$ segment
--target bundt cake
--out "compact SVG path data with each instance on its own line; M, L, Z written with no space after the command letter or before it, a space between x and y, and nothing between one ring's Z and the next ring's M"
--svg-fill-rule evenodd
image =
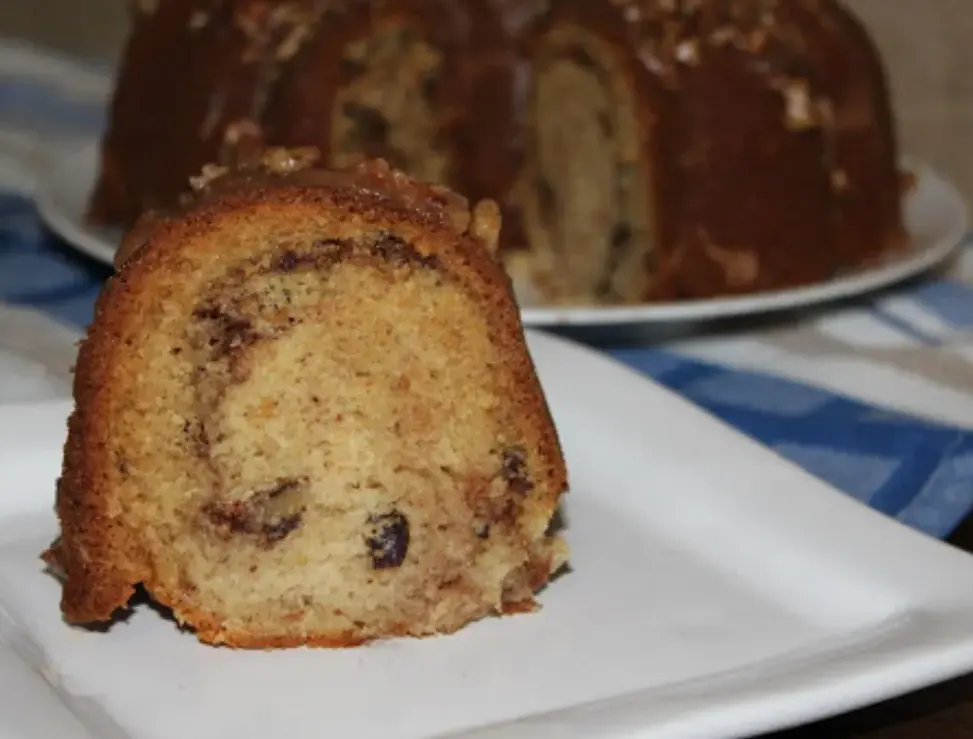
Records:
M516 282L527 280L549 302L611 304L699 298L784 288L818 281L878 260L905 244L896 144L883 65L865 29L839 0L162 0L135 14L134 27L124 53L89 216L97 224L130 224L143 209L168 205L202 162L225 159L245 139L261 145L317 146L331 166L343 166L363 155L381 156L416 177L447 184L473 198L497 199L506 221L501 251Z
M231 168L207 166L179 211L147 214L127 236L115 276L106 284L77 362L75 394L56 506L62 532L44 557L63 578L62 612L71 623L105 622L128 603L139 586L205 642L240 647L343 646L383 637L448 633L489 614L531 610L534 594L566 560L566 547L552 523L567 478L562 453L526 344L508 278L495 255L500 224L497 204L487 200L474 205L444 187L422 185L377 159L340 172L314 168L314 151L270 149L252 153Z

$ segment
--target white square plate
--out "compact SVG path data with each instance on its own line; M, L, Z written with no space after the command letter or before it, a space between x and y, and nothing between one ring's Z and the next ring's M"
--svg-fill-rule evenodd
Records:
M38 555L56 531L51 495L59 462L67 405L0 407L0 634L22 663L0 656L0 674L42 675L54 689L0 693L0 723L19 721L20 736L7 727L11 739L68 738L62 729L46 729L60 700L98 737L229 739L307 737L410 739L436 737L597 739L743 736L851 709L973 669L973 558L866 509L638 375L588 350L541 334L530 335L531 347L564 442L573 485L566 507L574 570L543 592L540 613L480 622L449 638L391 641L353 650L245 652L206 648L146 607L104 634L64 626L58 610L59 585L44 573Z

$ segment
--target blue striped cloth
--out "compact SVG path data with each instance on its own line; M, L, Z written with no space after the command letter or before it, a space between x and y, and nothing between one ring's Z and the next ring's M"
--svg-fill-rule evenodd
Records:
M651 377L857 499L932 536L946 537L973 508L973 434L970 430L927 421L872 406L855 399L765 373L737 369L693 359L659 348L621 348L609 351L612 356ZM77 328L91 321L94 300L110 269L78 254L43 229L29 196L0 190L0 302L32 307ZM91 134L101 126L103 102L71 93L81 85L63 82L71 65L63 65L33 79L5 73L0 52L0 133L5 124L42 132ZM960 331L973 329L973 288L957 282L929 281L906 288L909 300L938 321L937 325ZM922 326L876 307L875 315L917 343L935 345L942 337L924 334Z
M921 421L904 414L883 410L837 394L762 373L746 372L692 360L659 350L621 349L610 352L617 359L638 369L851 496L926 533L945 538L973 510L973 431Z

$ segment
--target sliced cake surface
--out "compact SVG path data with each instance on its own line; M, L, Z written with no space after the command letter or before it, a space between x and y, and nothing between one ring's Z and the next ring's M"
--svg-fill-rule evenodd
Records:
M126 605L139 585L205 642L244 647L357 644L374 638L451 632L487 614L531 610L535 593L565 561L566 546L550 529L567 478L559 441L529 354L508 280L495 254L500 226L499 208L489 200L471 206L450 190L417 182L376 159L339 172L314 168L314 150L267 149L228 169L207 166L180 210L145 215L129 234L119 255L119 269L101 295L76 367L75 400L56 499L62 534L45 557L64 577L62 611L70 623L104 622Z

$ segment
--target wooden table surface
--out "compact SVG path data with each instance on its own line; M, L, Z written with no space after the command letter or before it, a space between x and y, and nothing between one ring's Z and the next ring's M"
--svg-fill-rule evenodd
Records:
M973 739L973 674L852 713L796 729L762 736L764 739ZM973 552L973 515L969 515L948 540L953 545L967 552Z

